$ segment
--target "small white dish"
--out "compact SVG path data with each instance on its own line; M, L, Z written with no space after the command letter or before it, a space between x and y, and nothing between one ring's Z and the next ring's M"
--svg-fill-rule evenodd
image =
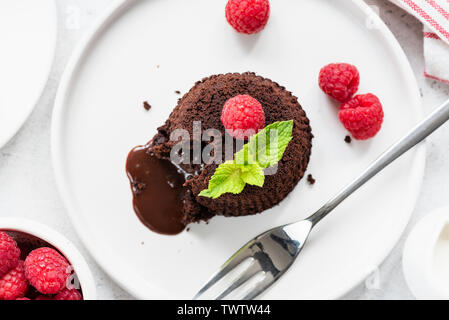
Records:
M1 0L0 5L0 35L1 43L0 66L0 148L4 146L18 131L31 113L39 99L46 84L52 65L56 46L57 32L57 13L55 0Z
M18 218L0 218L0 231L7 231L18 232L38 238L46 242L51 245L62 253L70 263L78 278L82 291L84 300L93 300L97 299L96 287L94 279L90 270L84 258L73 244L61 234L42 224L30 220Z
M406 281L410 290L417 299L449 299L449 207L445 207L436 210L428 214L418 222L409 235L404 246L403 257L403 270Z

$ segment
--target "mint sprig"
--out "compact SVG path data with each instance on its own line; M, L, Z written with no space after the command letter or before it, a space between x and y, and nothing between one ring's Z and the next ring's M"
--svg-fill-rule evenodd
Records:
M209 182L208 188L200 192L199 196L215 199L226 193L238 194L242 192L246 184L262 187L265 179L264 169L273 166L281 160L286 149L292 138L293 120L272 123L257 134L252 136L242 149L234 155L234 160L225 162L218 167Z

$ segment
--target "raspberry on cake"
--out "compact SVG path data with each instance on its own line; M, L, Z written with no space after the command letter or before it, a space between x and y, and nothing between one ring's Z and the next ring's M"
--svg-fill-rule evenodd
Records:
M278 204L293 190L306 171L310 157L312 144L312 134L309 121L297 98L279 84L250 72L213 75L198 82L182 97L164 125L159 128L157 133L147 145L135 148L130 153L127 160L127 172L131 183L135 212L145 225L154 231L166 234L176 234L182 231L187 224L209 219L216 215L229 216L241 216L257 214ZM219 164L202 162L198 164L193 163L174 165L169 161L172 149L177 142L170 139L171 134L179 129L186 131L194 143L194 122L201 121L201 130L215 129L220 132L221 137L225 137L226 129L221 120L223 106L231 99L241 95L251 97L259 103L252 102L253 108L257 109L256 127L261 126L262 114L257 104L261 104L266 124L293 120L292 138L278 164L276 174L266 175L263 187L252 185L246 185L240 194L226 193L215 199L199 196L207 187ZM225 140L222 140L221 159L225 161ZM215 142L202 142L202 150Z
M339 113L339 118L344 126L352 135L355 139L364 140L374 137L380 130L383 122L384 112L380 100L373 94L365 94L363 95L358 95L341 106Z
M350 99L357 92L360 81L360 76L356 67L346 63L334 63L321 68L319 76L319 86L329 96L340 102L345 102Z
M228 133L236 139L245 140L265 127L265 116L261 103L249 95L238 95L228 100L225 104L222 111L221 118L222 123Z
M229 0L226 6L225 12L226 14L226 18L229 23L237 32L247 34L252 34L260 32L266 25L268 21L270 13L270 5L268 0Z

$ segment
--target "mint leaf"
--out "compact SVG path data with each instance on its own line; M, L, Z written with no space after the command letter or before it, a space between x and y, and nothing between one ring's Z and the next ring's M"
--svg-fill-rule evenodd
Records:
M242 192L246 184L259 186L263 186L265 176L262 168L256 164L248 165L241 165L237 164L233 161L228 161L219 166L209 182L208 189L201 191L200 196L216 199L225 193L230 193L237 194Z
M238 194L244 189L245 183L241 177L241 168L232 161L227 161L219 166L216 170L210 181L208 189L202 191L199 196L209 197L210 198L215 199L225 193L231 193Z
M241 150L234 155L234 163L244 165L253 164L257 163L255 157L249 154L249 145L247 144L245 144Z
M242 172L241 177L243 181L247 184L262 187L264 183L265 177L264 170L257 164L250 164L242 167Z
M262 187L265 179L264 169L275 165L282 157L288 145L292 138L293 120L290 121L276 122L268 126L257 134L251 137L248 143L238 152L234 156L234 160L225 162L218 167L209 182L208 189L201 191L199 196L207 197L215 199L226 193L238 194L242 192L246 184Z
M267 168L272 166L281 160L284 153L288 145L292 138L293 120L288 121L276 122L266 127L257 134L251 137L248 144L248 153L250 158L253 157L262 168Z

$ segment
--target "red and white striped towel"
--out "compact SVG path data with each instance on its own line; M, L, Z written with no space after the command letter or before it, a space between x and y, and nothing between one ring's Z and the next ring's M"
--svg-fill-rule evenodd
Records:
M424 53L426 66L424 73L426 77L447 83L449 83L449 0L390 0L394 3L419 19L424 25Z

